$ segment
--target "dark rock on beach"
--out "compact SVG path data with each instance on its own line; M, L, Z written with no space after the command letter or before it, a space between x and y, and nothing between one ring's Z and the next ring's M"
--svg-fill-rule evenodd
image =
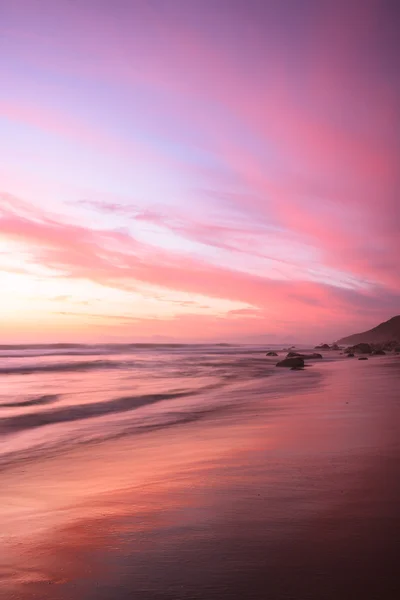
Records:
M390 341L383 344L376 344L360 343L349 347L343 351L347 354L351 353L362 354L381 355L381 356L385 355L389 352L396 352L400 351L400 348L397 344L397 342Z
M270 351L266 353L266 356L278 356L278 354L277 353L273 351Z
M348 354L347 352L347 357L354 357L355 356L354 353L349 352Z
M371 354L373 349L370 343L359 343L346 349L345 352L364 354Z
M304 359L299 357L290 357L278 362L276 366L280 367L299 368L303 368L304 366Z
M399 347L399 345L398 341L394 340L392 340L384 343L383 344L375 345L375 349L381 349L385 351L392 351L396 349L396 347Z
M305 354L294 352L289 352L286 358L293 358L312 359L322 359L323 357L320 353Z
M362 361L367 360L368 360L368 357L359 357L358 360Z
M330 346L329 345L325 343L326 344L322 344L315 347L314 349L329 350L330 350Z

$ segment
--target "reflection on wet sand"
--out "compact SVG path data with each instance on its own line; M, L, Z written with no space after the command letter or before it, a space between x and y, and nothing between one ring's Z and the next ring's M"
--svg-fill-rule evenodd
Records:
M398 503L400 497L399 468L400 448L398 440L400 369L383 361L372 365L360 363L355 367L343 362L318 366L321 376L311 389L294 389L283 397L277 393L266 401L259 389L233 409L195 422L76 449L63 455L11 469L2 474L1 515L2 540L9 548L0 560L6 598L57 600L117 600L240 599L397 599L399 588L394 568L400 529Z

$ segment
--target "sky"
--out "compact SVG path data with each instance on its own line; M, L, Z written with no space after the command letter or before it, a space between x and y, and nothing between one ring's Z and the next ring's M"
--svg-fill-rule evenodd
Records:
M0 0L0 343L209 341L277 343L288 341L330 341L367 328L400 313L400 95L399 6L395 0L81 0Z

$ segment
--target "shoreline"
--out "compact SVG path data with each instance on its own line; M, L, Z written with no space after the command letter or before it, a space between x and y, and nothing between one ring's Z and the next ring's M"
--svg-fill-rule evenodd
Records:
M256 397L261 391L267 395L282 396L289 392L293 394L311 386L317 385L322 376L319 370L325 365L342 360L338 352L331 352L321 360L307 361L306 368L299 374L296 386L293 390L293 381L296 376L294 372L287 373L288 369L275 368L277 362L287 353L281 350L282 356L274 357L266 357L263 352L256 360L265 373L248 380L227 382L213 390L211 385L203 390L196 390L197 402L193 404L194 412L190 411L191 404L186 404L190 397L182 393L182 399L175 403L170 393L165 392L165 399L160 397L161 406L178 411L176 420L145 423L140 422L141 415L151 408L150 403L143 402L143 407L133 407L127 414L138 416L138 426L133 425L126 430L117 431L103 439L99 433L99 438L77 442L78 453L82 447L100 444L126 437L134 437L149 434L153 430L157 432L165 428L181 427L193 420L205 420L209 417L213 418L218 412L239 411L244 393ZM28 448L25 452L18 450L14 452L0 454L0 474L17 466L23 466L36 460L42 461L74 450L74 441L65 438L62 447L52 446L47 447L40 446L37 451ZM111 416L92 413L90 421L99 425L108 422ZM48 425L44 423L37 428L38 436L42 427L63 428L63 423L55 420ZM23 415L23 404L20 410L21 416L11 418L20 419L24 422L29 420ZM57 403L57 411L60 406L63 414L70 406ZM54 408L42 409L38 403L38 410L54 414ZM185 412L179 412L179 403L182 407ZM125 410L120 413L123 418ZM124 402L126 398L120 398Z
M0 474L3 482L1 497L3 541L9 539L7 560L16 565L25 564L24 571L10 577L15 581L8 589L18 591L22 600L32 600L37 594L44 600L67 598L112 598L118 600L137 596L144 600L179 598L208 598L204 586L210 585L222 599L238 598L248 589L257 598L255 586L273 598L285 599L291 585L316 599L347 597L339 575L333 580L336 561L346 572L348 560L355 570L372 568L370 561L375 556L369 535L371 524L378 516L383 527L374 532L374 543L382 554L383 534L392 536L388 523L398 516L394 501L397 492L392 482L400 454L396 425L399 408L390 395L394 380L382 380L382 370L395 361L379 357L374 361L349 365L350 361L329 361L322 366L320 383L282 394L277 390L242 402L237 410L223 412L220 416L136 436L89 446ZM330 596L313 570L324 568L340 595ZM293 582L280 578L288 561L305 572L303 578L292 573ZM315 369L290 374L290 382L304 382ZM353 594L356 583L371 598L357 579L344 582ZM95 574L94 570L99 560L108 568ZM269 574L270 584L259 578L266 568ZM392 377L398 377L397 369L388 368ZM317 522L322 536L315 539ZM358 559L350 556L349 551L359 553ZM94 590L103 590L104 594L96 597ZM158 585L151 583L156 572ZM306 535L306 553L302 550ZM236 565L233 572L227 563ZM309 587L316 586L315 596Z

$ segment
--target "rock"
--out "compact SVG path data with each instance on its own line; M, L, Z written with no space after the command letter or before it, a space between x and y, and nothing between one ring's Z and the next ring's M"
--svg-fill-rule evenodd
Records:
M322 344L317 346L313 349L317 349L328 350L330 349L330 346L327 344Z
M287 355L287 358L296 358L294 357L305 359L322 359L323 357L320 353L305 354L293 352L289 352Z
M354 353L367 354L371 354L372 350L372 346L368 343L360 343L350 347L345 351L348 351Z
M381 349L385 351L391 351L397 349L395 348L400 346L399 345L398 341L394 340L390 341L388 341L375 347L377 348L375 349Z
M382 349L372 350L372 355L386 355L386 352Z
M291 358L286 358L282 361L278 362L276 366L281 367L286 367L293 368L291 367L298 368L303 368L304 366L304 359L303 359L299 357L289 357Z
M347 352L347 357L354 357L355 356L354 353L349 352L348 354Z
M333 344L330 349L335 351L339 351L340 349L340 348L337 344Z
M278 356L278 354L277 353L273 351L270 351L266 353L266 356Z
M359 357L358 360L363 361L368 360L368 357Z

